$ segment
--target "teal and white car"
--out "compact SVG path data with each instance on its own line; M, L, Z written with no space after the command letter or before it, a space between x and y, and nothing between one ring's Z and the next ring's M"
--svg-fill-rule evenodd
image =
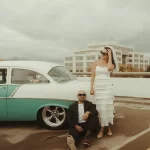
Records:
M59 129L63 127L66 122L67 110L70 104L77 100L76 94L78 90L85 90L87 94L87 99L92 101L92 97L89 93L90 87L89 83L77 80L76 77L71 74L65 67L52 63L48 62L34 61L1 61L0 64L0 121L32 121L37 120L50 129Z

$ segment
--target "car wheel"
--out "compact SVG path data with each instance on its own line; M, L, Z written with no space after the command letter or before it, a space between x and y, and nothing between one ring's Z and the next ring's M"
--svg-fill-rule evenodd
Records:
M60 129L65 125L67 116L66 114L66 110L62 107L56 106L47 106L43 108L39 111L39 120L41 124L42 124L49 129Z

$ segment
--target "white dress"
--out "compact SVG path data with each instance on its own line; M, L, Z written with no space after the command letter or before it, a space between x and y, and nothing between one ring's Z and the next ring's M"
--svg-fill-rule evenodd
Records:
M101 126L107 126L110 124L108 123L113 124L113 120L114 116L113 114L114 110L113 100L114 102L113 87L112 81L110 77L110 73L107 67L97 66L95 71L96 75L95 76L95 80L94 85L95 93L94 98L95 96L95 101L96 107L99 113L100 123L101 121Z

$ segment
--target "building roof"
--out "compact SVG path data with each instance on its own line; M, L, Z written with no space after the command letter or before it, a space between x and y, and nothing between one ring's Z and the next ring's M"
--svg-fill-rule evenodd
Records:
M50 69L51 69L56 66L61 66L59 65L51 62L39 61L0 61L0 67L11 67L9 66L14 67L22 67L27 68L25 67L32 69L38 70L43 72L46 73L50 71Z
M91 50L92 49L87 49L87 50L75 52L75 54L82 54L94 52L99 52L101 50L95 50L97 49Z

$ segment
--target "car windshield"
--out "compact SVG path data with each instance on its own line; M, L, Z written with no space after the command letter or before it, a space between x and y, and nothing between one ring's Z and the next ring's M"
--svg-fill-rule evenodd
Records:
M71 73L64 67L60 66L56 67L55 67L51 69L48 73L49 76L57 82L61 83L59 82L65 82L73 80L76 80L76 77Z

